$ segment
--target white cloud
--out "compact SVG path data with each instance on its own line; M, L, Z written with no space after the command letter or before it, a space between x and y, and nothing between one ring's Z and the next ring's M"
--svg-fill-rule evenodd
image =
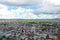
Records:
M16 10L11 10L11 11L9 11L7 10L7 6L5 5L0 4L0 19L53 19L53 18L60 18L60 16L59 15L60 15L60 7L59 6L54 5L44 2L41 5L37 5L40 7L38 10L32 10L32 9L25 9L21 7L18 7ZM47 14L41 14L45 12L48 12L48 13L58 13L59 12L59 14L56 15L47 15ZM33 3L31 3L32 6L33 4L35 5L35 4L37 4L37 2L38 2L38 4L40 3L38 1L37 2L32 1ZM5 1L3 0L4 2L8 2L11 3L11 1L9 0L9 1L5 0ZM27 1L24 1L21 3L23 5L23 3L26 3ZM12 3L15 3L16 1L13 0ZM39 15L35 15L36 12L36 14L39 13ZM16 3L20 5L19 3ZM21 0L20 1L21 2ZM43 12L41 13L41 12ZM1 0L0 0L1 1ZM31 1L30 1L31 2ZM28 3L29 4L29 3ZM15 5L15 4L14 4ZM27 4L26 5L27 5Z
M60 0L45 0L48 2L56 5L60 5Z
M45 14L40 14L40 15L38 15L38 18L41 19L43 18L43 19L53 19L52 15L45 15ZM40 17L40 18L39 17Z
M46 2L46 3L55 4L53 5L57 4L58 5L59 4L60 6L60 0L0 0L0 4L1 3L9 5L14 5L18 6L21 5L19 6L24 5L22 6L29 5L40 5Z
M38 19L53 19L60 18L60 15L59 17L60 14L53 14L54 15L50 14L51 15L47 14L40 14L39 16L38 14Z
M54 14L60 14L60 6L49 3L45 1L40 5L39 6L41 7L33 12L36 14L46 13L51 14L49 13Z
M53 4L57 4L58 5L59 4L60 6L60 0L0 0L0 3L13 5L38 5L42 4L42 2L52 3Z
M40 0L0 0L0 4L1 3L9 5L17 5L17 6L21 5L25 6L23 5L35 5L40 3L42 1Z
M0 4L0 18L2 19L6 19L4 18L8 19L11 18L15 18L15 14L7 10L7 6L3 5Z
M37 12L36 11L40 14L40 12L44 12L53 13L58 13L59 12L60 14L59 10L60 12L60 6L58 6L53 3L50 2L52 1L50 0L51 1L47 0L49 1L45 0L0 0L0 3L5 4L11 6L9 5L18 6L28 6L35 5L41 7L33 13ZM51 0L54 1L55 1L55 3L59 1L60 2L59 0Z
M0 19L36 19L38 17L31 12L34 10L27 9L21 8L23 7L18 7L18 9L9 11L7 8L7 6L3 5L0 4Z

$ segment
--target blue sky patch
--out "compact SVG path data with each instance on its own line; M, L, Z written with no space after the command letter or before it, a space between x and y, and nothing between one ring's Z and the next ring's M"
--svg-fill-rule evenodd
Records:
M19 16L23 16L23 13L19 13Z
M13 6L9 6L8 9L9 10L17 10L18 8Z
M38 6L21 6L26 9L31 9L35 10L39 8Z

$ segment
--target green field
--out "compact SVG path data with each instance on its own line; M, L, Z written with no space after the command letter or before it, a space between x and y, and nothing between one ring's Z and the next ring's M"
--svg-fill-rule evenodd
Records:
M45 20L33 19L26 19L22 20L24 19L18 20L20 19L16 20L18 19L8 19L4 20L0 20L0 22L60 22L60 20Z

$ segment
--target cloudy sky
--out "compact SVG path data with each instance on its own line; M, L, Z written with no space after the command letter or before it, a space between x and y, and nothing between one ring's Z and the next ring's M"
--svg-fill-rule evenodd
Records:
M53 19L60 18L60 0L0 0L0 19Z

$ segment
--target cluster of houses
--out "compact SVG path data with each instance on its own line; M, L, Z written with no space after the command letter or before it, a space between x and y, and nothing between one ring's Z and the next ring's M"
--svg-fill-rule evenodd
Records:
M21 23L21 22L2 22L2 23L0 23L0 31L2 31L0 32L0 35L3 34L1 32L3 32L4 35L8 36L8 37L12 37L14 40L52 40L47 37L48 35L55 35L57 39L56 40L58 40L58 36L56 36L56 34L60 34L60 22L39 22L39 23L35 23L35 22L24 22L24 23ZM60 37L60 36L59 37ZM54 40L55 40L55 39Z

